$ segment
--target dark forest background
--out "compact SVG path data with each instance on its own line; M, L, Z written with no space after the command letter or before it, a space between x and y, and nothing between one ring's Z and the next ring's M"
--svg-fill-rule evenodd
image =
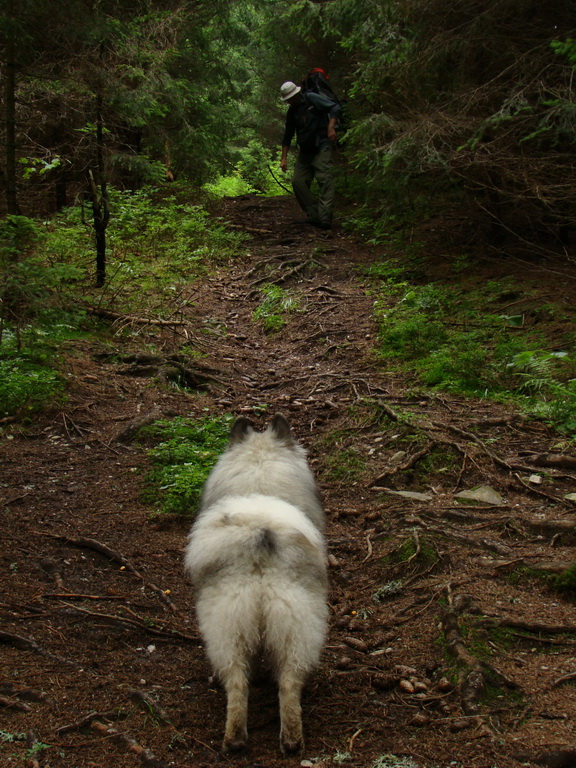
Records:
M565 0L464 0L455 4L432 0L229 1L77 0L5 0L0 20L2 82L2 214L46 215L85 198L94 208L92 215L106 221L108 185L129 190L175 178L199 185L239 167L257 188L277 154L283 111L278 98L278 86L286 79L300 80L312 66L325 67L338 94L347 99L351 125L346 137L346 189L348 197L366 208L368 216L399 227L408 216L424 217L451 210L464 217L461 228L478 238L517 239L536 248L568 247L576 221L576 189L573 179L576 142L574 4Z

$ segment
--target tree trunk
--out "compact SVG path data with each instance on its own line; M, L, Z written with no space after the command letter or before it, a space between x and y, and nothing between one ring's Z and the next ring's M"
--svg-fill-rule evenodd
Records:
M97 182L91 170L89 176L92 197L93 223L95 235L96 255L96 287L103 287L106 280L106 230L109 220L109 207L104 158L103 127L102 106L103 102L102 95L98 93L96 101L96 164Z
M16 114L15 99L16 75L14 34L12 29L14 18L14 5L13 0L7 0L7 6L8 26L6 38L6 80L5 89L6 111L5 115L6 123L6 205L8 214L20 214L17 198L16 175Z

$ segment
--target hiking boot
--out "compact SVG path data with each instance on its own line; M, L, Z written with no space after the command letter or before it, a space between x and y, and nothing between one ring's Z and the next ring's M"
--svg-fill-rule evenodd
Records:
M307 219L307 223L314 227L318 229L327 230L331 230L332 226L331 223L327 223L312 219Z

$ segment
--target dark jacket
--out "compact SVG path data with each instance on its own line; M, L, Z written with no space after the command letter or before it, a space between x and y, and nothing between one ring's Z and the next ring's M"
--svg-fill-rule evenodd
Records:
M339 118L341 114L341 108L339 104L325 96L311 92L302 92L300 102L296 105L290 105L286 116L285 129L282 141L282 146L289 147L295 134L299 148L305 152L315 153L322 145L328 141L327 130L329 120L334 117Z

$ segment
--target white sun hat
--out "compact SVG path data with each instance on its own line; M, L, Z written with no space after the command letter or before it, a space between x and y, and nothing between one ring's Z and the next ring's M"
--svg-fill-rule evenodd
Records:
M290 81L287 81L282 85L280 89L282 101L287 101L297 94L301 91L301 87Z

